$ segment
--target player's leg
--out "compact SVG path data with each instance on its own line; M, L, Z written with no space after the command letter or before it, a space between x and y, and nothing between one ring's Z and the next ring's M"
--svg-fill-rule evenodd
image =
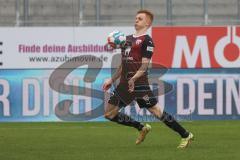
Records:
M137 121L133 119L129 116L123 113L119 112L120 108L123 107L127 106L132 100L130 95L127 97L130 99L125 99L125 103L121 100L124 100L124 97L118 97L123 93L119 93L123 91L117 89L119 89L119 87L118 87L111 96L108 102L107 106L105 110L105 115L104 113L105 118L106 118L113 122L127 126L133 127L140 131L144 128L144 125Z
M105 112L105 118L109 119L110 121L115 122L119 124L136 128L139 132L140 133L139 136L136 141L136 144L140 144L144 139L148 132L150 131L151 127L150 125L146 124L145 126L141 123L133 119L127 115L118 111L122 107L124 107L131 103L135 98L135 96L127 91L125 90L128 88L128 84L125 86L124 84L120 84L115 90L111 96L106 109Z
M189 132L184 129L174 118L174 117L169 114L166 112L161 111L157 98L154 95L149 86L145 86L144 88L140 88L138 92L136 93L137 97L137 102L140 108L146 108L157 118L170 128L179 134L182 138L182 140L179 146L181 148L182 148L186 147L193 138L193 135Z
M164 111L162 112L158 103L157 104L147 109L154 115L154 116L163 122L163 123L176 132L183 138L184 138L188 137L189 133L177 122L173 116Z
M105 113L104 117L110 120L110 121L115 122L119 124L136 128L139 132L139 135L136 141L136 144L139 144L144 141L145 138L148 133L151 129L151 126L148 124L145 125L145 126L141 123L133 119L127 115L123 113L119 112L120 107L117 106L112 104L108 103Z
M179 148L186 148L191 142L194 138L192 133L187 131L186 130L186 129L179 124L175 119L175 118L166 112L164 111L162 112L158 103L152 107L148 108L149 111L157 118L163 122L163 123L176 132L182 137L181 141L178 147Z

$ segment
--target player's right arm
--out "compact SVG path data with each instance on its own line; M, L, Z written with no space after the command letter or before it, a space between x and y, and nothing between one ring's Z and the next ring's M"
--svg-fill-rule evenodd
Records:
M102 89L104 90L102 91L107 91L116 80L121 76L122 70L122 65L120 65L117 69L117 70L111 78L106 79L104 83Z

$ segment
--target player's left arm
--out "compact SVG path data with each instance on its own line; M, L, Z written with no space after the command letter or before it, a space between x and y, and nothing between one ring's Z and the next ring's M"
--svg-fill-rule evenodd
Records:
M139 78L144 75L148 68L148 66L150 62L153 52L154 44L151 38L149 37L147 37L143 43L142 48L142 64L141 66L135 74L129 81L128 83L129 85L129 90L131 93L134 89L134 82Z

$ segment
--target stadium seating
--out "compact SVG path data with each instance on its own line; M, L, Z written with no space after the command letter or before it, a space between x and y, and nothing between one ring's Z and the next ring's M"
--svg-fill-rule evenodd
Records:
M19 8L17 5L16 0L0 0L0 26L13 26L17 25L24 26L76 26L80 25L87 26L92 26L99 25L103 26L122 25L131 25L135 19L133 17L137 11L141 8L140 0L97 0L18 0ZM199 25L206 24L204 17L204 0L167 0L145 0L143 7L153 11L155 15L155 25ZM218 24L239 24L240 12L240 0L208 0L208 19L207 23L211 25ZM172 14L167 16L167 11ZM97 1L99 4L99 8L97 9ZM16 18L18 12L20 18ZM169 9L167 3L171 4Z
M15 0L1 0L0 3L0 26L14 26L16 22L16 15Z

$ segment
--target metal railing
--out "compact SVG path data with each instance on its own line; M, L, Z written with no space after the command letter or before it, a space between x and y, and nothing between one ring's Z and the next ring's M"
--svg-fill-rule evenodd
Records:
M157 14L153 25L215 25L240 24L240 0L232 0L228 1L224 0L174 0L138 0L124 1L124 2L117 0L63 0L56 1L58 0L14 0L4 1L0 0L0 7L2 6L1 3L5 3L5 6L15 5L9 8L16 8L11 12L6 10L10 15L8 19L8 15L2 16L0 11L0 26L101 26L105 25L109 26L114 25L132 25L134 18L134 13L130 10L147 9L154 9L156 13L160 12L155 8L163 8L164 12ZM218 4L218 7L225 8L229 7L228 12L232 10L232 13L228 13L224 10L219 13L210 15L209 11L214 10L214 3ZM178 11L180 6L184 7L190 10L194 7L201 10L201 12L195 15L183 13L187 11L182 10ZM55 7L52 12L48 11L50 13L41 13L41 7L43 9L49 7L48 3ZM115 7L121 6L126 5L127 9L119 8L123 10L122 13L111 15L110 13L114 13L119 9ZM64 12L60 6L64 7L65 4L68 15L64 16ZM136 4L131 8L127 7L129 5L130 7L132 3ZM107 14L103 14L107 10L112 10ZM35 8L38 8L39 13L35 13ZM109 4L109 8L103 6ZM194 9L192 9L193 14L195 14ZM127 11L130 15L125 15ZM219 10L215 8L216 12ZM12 14L14 11L15 15Z

